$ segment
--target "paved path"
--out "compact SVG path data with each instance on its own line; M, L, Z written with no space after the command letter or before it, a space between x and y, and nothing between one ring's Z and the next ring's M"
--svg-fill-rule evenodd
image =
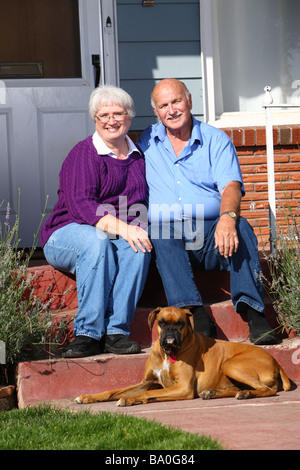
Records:
M288 392L280 391L276 397L253 399L241 401L232 398L204 401L200 399L185 401L154 403L123 408L117 408L114 402L80 405L76 404L71 400L63 400L52 403L63 408L68 407L74 410L88 409L92 412L98 412L105 411L123 413L138 417L143 417L161 422L163 424L178 427L188 432L209 435L213 438L217 439L230 450L300 450L300 383L298 387Z

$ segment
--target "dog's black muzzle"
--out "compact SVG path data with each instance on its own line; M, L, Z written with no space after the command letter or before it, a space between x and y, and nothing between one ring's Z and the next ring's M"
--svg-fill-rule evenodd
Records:
M160 344L165 353L169 355L176 355L181 346L181 336L180 332L181 326L177 324L168 324L168 323L164 325L160 325L162 329L160 337Z

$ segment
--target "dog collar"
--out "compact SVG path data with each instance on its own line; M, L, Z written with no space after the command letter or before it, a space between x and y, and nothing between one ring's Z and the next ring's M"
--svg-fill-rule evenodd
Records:
M174 363L176 360L176 356L172 355L168 357L170 358L169 359L171 363Z

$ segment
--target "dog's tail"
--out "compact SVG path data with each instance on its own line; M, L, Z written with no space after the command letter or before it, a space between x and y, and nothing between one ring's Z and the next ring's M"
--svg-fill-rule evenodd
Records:
M289 391L291 387L291 384L289 379L287 375L281 366L279 364L279 372L282 383L282 384L284 391Z

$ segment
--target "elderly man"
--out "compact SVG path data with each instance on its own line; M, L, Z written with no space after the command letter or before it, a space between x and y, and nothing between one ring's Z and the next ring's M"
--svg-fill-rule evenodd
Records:
M277 337L264 317L263 287L257 276L261 270L258 254L256 237L249 223L239 215L241 197L245 194L241 172L235 148L225 133L195 119L191 113L192 107L192 98L187 88L181 81L174 79L165 79L157 84L152 93L152 107L160 122L147 128L143 133L138 143L145 155L146 163L146 176L149 188L149 217L151 224L151 237L155 252L157 267L163 282L168 304L180 307L189 307L194 317L195 329L208 336L215 336L215 325L205 311L200 293L193 279L192 266L197 266L205 270L230 270L231 294L234 307L237 312L247 314L251 341L257 344L272 344L277 342Z

